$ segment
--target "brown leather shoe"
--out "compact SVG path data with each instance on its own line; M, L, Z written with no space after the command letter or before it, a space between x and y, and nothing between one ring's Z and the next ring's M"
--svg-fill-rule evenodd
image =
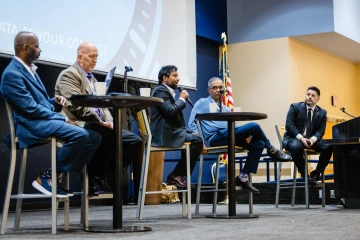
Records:
M274 148L276 147L271 147L271 148L267 150L267 152L270 157L282 162L291 161L292 159L292 157L290 155L286 154L278 149Z
M176 186L176 187L180 189L181 188L187 188L187 183L184 178L184 176L178 175L173 174L175 173L170 173L167 178L167 184L171 184ZM193 184L190 185L191 188L195 188L195 185Z

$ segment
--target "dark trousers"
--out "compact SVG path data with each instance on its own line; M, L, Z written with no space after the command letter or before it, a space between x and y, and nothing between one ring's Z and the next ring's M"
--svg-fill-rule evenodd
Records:
M193 134L187 133L186 137L185 142L189 142L191 143L190 148L190 174L192 173L195 167L197 160L201 153L203 148L203 141L201 137ZM186 151L182 150L184 151L181 151L181 158L180 160L174 169L173 172L175 175L179 175L186 176L187 171L186 170Z
M303 177L305 176L305 171L304 146L301 142L301 141L295 138L291 138L287 144L285 149L290 152L293 160L298 169L298 170ZM320 140L315 143L311 148L312 149L318 152L320 152L319 161L319 162L316 168L317 171L322 172L324 171L330 160L332 153L332 146L330 145L325 144Z
M272 146L269 140L261 128L260 125L254 122L252 122L239 126L235 126L235 145L240 146L248 150L248 157L242 171L244 173L256 173L258 168L258 164L264 148L269 148ZM210 146L217 146L228 145L228 129L221 131L221 134L217 139L210 142ZM252 138L249 144L245 141L250 135Z
M85 124L84 128L93 130L101 135L102 139L101 143L97 150L94 154L90 161L88 166L89 176L92 177L98 176L106 180L107 174L114 168L115 164L115 134L113 130L109 128L103 126L96 122L89 122ZM142 139L134 133L124 130L122 130L123 164L123 168L124 170L129 166L131 162L133 163L134 181L135 189L135 193L137 193L136 189L138 189L140 178L142 162L143 151L141 151L142 147Z
M65 142L58 152L57 155L57 170L60 170L68 172L74 171L80 174L85 165L87 164L99 145L101 141L101 136L97 133L93 131L84 129L80 127L70 124L66 123L51 135L52 136L60 139Z

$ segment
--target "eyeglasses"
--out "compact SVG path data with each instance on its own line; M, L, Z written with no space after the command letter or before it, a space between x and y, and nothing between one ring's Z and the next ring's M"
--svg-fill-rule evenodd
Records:
M210 88L214 91L218 90L222 90L225 88L222 86L214 86Z

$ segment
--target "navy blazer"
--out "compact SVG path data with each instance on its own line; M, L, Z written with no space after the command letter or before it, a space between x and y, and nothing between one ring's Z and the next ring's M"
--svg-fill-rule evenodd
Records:
M284 149L291 138L295 138L299 134L303 134L306 127L307 115L307 108L305 102L295 103L291 104L287 115L286 122L286 131L284 135L283 144ZM316 105L313 113L312 120L312 131L311 136L314 136L320 141L325 133L327 117L327 111Z
M152 93L152 97L156 97L160 98L164 100L164 104L159 106L150 108L150 124L151 132L153 136L152 141L152 146L161 147L159 146L174 147L180 147L184 144L187 132L186 126L182 112L182 110L186 107L185 103L181 99L175 100L169 90L165 85L161 84L154 89Z
M61 111L62 107L56 103L54 98L50 99L42 82L37 74L35 72L35 79L19 61L13 58L9 65L7 66L2 75L0 87L2 97L11 104L16 134L21 148L27 147L41 140L50 137L52 133L62 127L66 120L66 118L57 112Z

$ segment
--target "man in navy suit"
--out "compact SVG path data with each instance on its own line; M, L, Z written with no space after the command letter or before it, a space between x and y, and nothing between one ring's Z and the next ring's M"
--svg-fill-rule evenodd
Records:
M158 77L159 83L152 93L152 97L157 97L164 100L164 104L160 106L150 108L150 118L151 116L150 126L153 137L152 142L152 146L159 147L181 147L186 142L190 142L190 172L192 173L198 158L203 148L203 142L200 136L194 134L189 130L187 130L182 111L186 106L185 101L189 96L186 90L180 91L180 97L175 101L175 92L174 90L178 88L178 83L180 80L177 70L177 66L169 65L163 67L159 72ZM173 171L167 178L167 183L173 184L180 188L185 188L187 184L184 178L186 175L186 162L185 153L182 151L180 160Z
M326 144L321 140L325 132L327 117L327 111L316 105L320 98L320 90L314 86L310 86L307 90L305 102L300 102L291 104L286 119L286 131L283 140L283 147L290 152L296 166L302 177L307 177L307 173L303 172L305 171L304 149L309 148L321 153L319 157L319 162L315 170L310 173L310 184L317 184L316 180L320 178L320 173L324 171L330 160L332 153L332 146Z
M57 155L57 170L58 178L64 172L74 171L80 174L83 168L97 148L101 141L101 137L98 133L75 126L73 123L58 113L66 103L66 98L59 96L50 99L43 84L38 76L34 62L39 58L41 50L39 46L38 38L33 33L24 31L17 34L14 41L15 53L14 57L3 73L1 80L1 95L12 107L14 121L16 133L19 142L20 148L24 148L36 143L40 140L51 137L55 137L65 142ZM39 191L47 195L51 195L51 168L41 174L32 184ZM58 194L67 195L72 195L68 190L59 186L58 190Z

